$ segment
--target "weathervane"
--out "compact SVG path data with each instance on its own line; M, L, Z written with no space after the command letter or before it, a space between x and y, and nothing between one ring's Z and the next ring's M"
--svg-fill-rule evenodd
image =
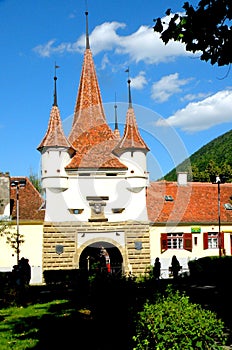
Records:
M128 81L128 86L129 100L129 107L132 107L132 102L131 93L130 84L131 82L129 74L129 67L124 71L128 73L128 79L127 83Z
M128 72L128 83L130 79L129 74L129 66L125 71L127 74Z
M55 63L54 70L55 70L54 77L54 99L53 106L57 106L58 105L57 102L57 95L56 80L57 82L56 69L59 68L60 68L60 66L56 65L56 61Z

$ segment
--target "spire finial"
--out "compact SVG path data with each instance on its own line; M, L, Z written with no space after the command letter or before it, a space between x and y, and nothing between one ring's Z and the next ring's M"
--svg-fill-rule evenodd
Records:
M115 94L115 106L114 104L115 112L115 130L118 130L118 126L117 111L116 96L116 92Z
M128 68L125 72L127 72L128 74L128 82L127 80L128 84L129 100L129 108L133 107L132 106L132 103L131 90L130 86L131 82L131 80L129 76L129 67Z
M85 11L86 19L86 49L89 49L90 47L89 41L88 26L88 11Z
M54 82L54 99L53 106L58 106L57 101L57 95L56 80L57 82L56 70L57 68L61 68L57 65L56 64L55 62L55 67Z

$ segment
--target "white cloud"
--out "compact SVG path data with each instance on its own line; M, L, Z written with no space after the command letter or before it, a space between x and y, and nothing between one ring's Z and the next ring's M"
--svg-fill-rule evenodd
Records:
M162 77L158 82L153 83L151 90L151 98L157 102L164 102L166 101L174 94L181 92L181 87L187 84L192 79L179 79L179 75L178 73L174 73L167 76Z
M107 55L106 53L103 57L102 61L101 62L101 69L104 70L105 69L108 64L109 66L109 60Z
M228 122L232 122L232 90L223 90L201 101L189 103L184 109L178 110L175 114L171 116L166 119L160 119L156 122L156 126L169 126L178 127L185 131L190 132L196 132L208 129L216 125Z
M173 61L176 56L183 56L187 54L183 44L173 41L165 45L161 39L159 34L155 33L153 29L147 26L142 26L135 32L128 36L124 37L120 37L120 43L116 49L116 53L123 54L128 54L131 60L137 63L142 61L148 64L153 64L161 62Z
M190 101L197 100L208 97L209 95L210 97L210 93L199 93L195 94L187 94L181 98L181 101Z
M91 49L94 55L95 55L102 51L110 51L114 49L119 45L120 40L120 36L116 33L117 29L122 28L122 30L126 26L124 23L112 22L107 22L95 27L90 36L90 43Z
M75 47L76 44L64 43L62 43L56 46L54 46L54 43L57 41L54 39L52 39L43 45L39 45L34 48L33 51L34 51L42 57L49 57L53 54L61 54L65 52L66 51L70 52L77 51L77 50Z
M50 57L52 52L54 52L53 44L54 44L56 40L54 39L51 40L46 43L47 44L42 45L42 44L37 46L33 49L39 56L44 57Z
M167 45L164 44L158 33L154 32L153 28L143 25L139 27L137 31L127 36L121 36L117 34L117 29L123 29L127 26L123 23L115 22L107 22L95 27L90 36L90 44L93 54L95 55L103 51L113 51L117 54L129 55L131 61L138 63L138 62L142 61L148 64L156 64L154 63L173 61L178 56L191 55L185 50L185 46L179 42L170 41ZM41 57L48 57L55 53L72 52L83 52L85 45L85 34L83 34L73 43L65 42L61 43L56 46L54 39L50 40L45 44L36 46L34 49Z
M144 87L147 83L146 76L145 78L145 73L144 71L140 71L138 76L137 76L133 78L131 78L131 86L135 89L140 90L144 88Z

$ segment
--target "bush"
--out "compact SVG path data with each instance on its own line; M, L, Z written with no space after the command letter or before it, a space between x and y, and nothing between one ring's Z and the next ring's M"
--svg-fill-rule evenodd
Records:
M232 267L232 256L227 256L219 257L213 256L211 257L205 257L194 260L188 262L189 269L191 278L197 281L205 283L212 283L220 286L226 284L230 285L230 279L227 277L231 275Z
M136 336L132 336L135 344L134 350L198 350L220 350L226 341L226 337L224 333L224 323L216 317L216 314L208 310L202 309L200 305L191 303L188 297L178 291L173 291L169 285L164 296L158 296L156 303L152 303L146 302L143 307L142 311L138 313L138 318L136 321Z
M67 269L61 270L62 269L58 270L44 270L43 274L44 280L47 285L49 285L53 284L53 285L57 284L65 286L76 286L81 278L81 274L79 270L77 269Z

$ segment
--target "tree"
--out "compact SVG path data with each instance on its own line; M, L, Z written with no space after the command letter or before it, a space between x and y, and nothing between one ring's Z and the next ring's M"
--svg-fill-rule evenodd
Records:
M18 256L20 252L20 245L24 243L24 236L23 234L19 234L14 230L12 230L11 225L12 225L9 221L5 220L0 220L0 237L5 237L6 239L6 243L10 245L10 246L17 255Z
M1 219L0 222L0 237L1 237L8 232L9 227L9 223L6 221Z
M42 189L41 180L38 176L38 175L32 172L32 169L30 172L29 179L33 185L37 190L40 193L42 193Z
M24 243L24 237L22 234L18 234L18 232L14 230L12 230L12 222L8 219L10 218L1 218L0 221L0 237L5 237L6 241L6 243L10 245L14 252L18 255L20 251L20 249L19 248L22 243ZM2 201L4 200L0 199L0 204L4 202Z
M155 32L161 33L161 38L166 45L170 40L179 41L186 45L186 50L194 53L196 52L200 52L200 59L204 61L209 61L212 65L216 64L219 66L229 65L232 61L232 0L200 0L195 9L189 2L185 2L182 8L185 10L185 14L179 13L172 14L170 9L166 10L166 14L169 19L169 23L164 23L161 18L154 19L155 24L153 28Z
M13 250L17 255L18 258L20 251L20 245L24 243L24 235L22 234L18 234L18 233L14 231L8 230L9 231L5 231L4 234L6 237L6 243L10 245Z

